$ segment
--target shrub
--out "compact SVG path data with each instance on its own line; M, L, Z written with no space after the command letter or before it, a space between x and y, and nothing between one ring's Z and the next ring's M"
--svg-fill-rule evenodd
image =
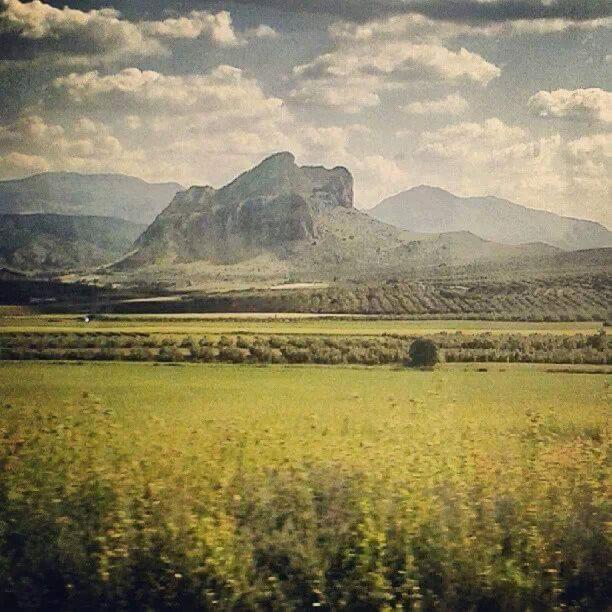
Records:
M193 337L190 336L184 337L179 345L180 348L184 348L191 349L191 348L196 346L196 343Z
M227 346L219 349L219 360L228 362L233 363L242 363L247 361L250 355L249 349L243 349L231 346Z
M410 360L409 364L413 367L432 367L439 361L438 348L436 344L432 340L426 339L416 339L411 345L409 351L409 356Z
M157 356L157 360L163 362L176 362L184 360L184 355L177 347L173 346L168 346L164 345L161 348Z
M206 362L214 362L219 352L213 348L209 346L201 346L199 349L191 351L191 358L199 361Z
M268 363L272 362L272 350L267 346L260 344L254 344L250 349L251 355L255 358L257 362L264 363Z
M311 355L309 351L305 349L288 347L283 350L283 354L287 361L287 362L297 364L303 363L307 363L311 361Z

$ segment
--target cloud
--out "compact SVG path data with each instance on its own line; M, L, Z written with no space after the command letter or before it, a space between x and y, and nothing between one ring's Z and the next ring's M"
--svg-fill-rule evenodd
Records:
M518 20L564 19L579 22L599 19L610 15L610 6L607 0L422 0L311 0L305 4L302 0L237 0L244 4L254 4L271 6L279 10L298 12L324 13L336 16L346 21L361 22L370 21L374 19L414 13L438 20L472 24Z
M424 75L445 80L455 80L463 78L482 84L486 84L500 74L500 70L479 55L462 48L457 51L452 51L442 46L431 44L415 43L398 40L388 42L375 48L367 46L355 46L319 56L313 63L297 66L294 72L295 76L309 79L351 76L356 73L395 77L400 80L406 75Z
M202 11L191 11L189 15L176 18L168 18L162 21L144 21L137 24L138 28L150 36L159 37L193 39L204 36L218 46L230 46L239 44L239 39L233 27L230 12L224 11L214 14Z
M612 93L599 88L570 90L562 89L551 91L540 91L530 98L528 104L532 113L541 117L551 118L565 118L591 122L612 123Z
M351 75L343 78L309 79L302 81L290 92L289 97L291 102L309 106L322 107L337 109L350 114L355 114L366 108L378 106L381 100L379 95L382 91L392 89L393 85L385 84L381 78L371 75Z
M418 152L433 155L440 158L451 158L464 157L474 161L490 159L494 151L501 150L506 151L514 144L522 141L527 137L524 128L509 126L497 118L490 118L481 123L471 122L461 123L445 127L435 131L426 131L421 134L421 143Z
M18 152L11 152L5 155L0 155L0 176L13 177L19 178L42 172L47 172L50 168L49 163L43 158L39 156L23 154Z
M533 19L519 19L511 21L491 23L475 27L470 33L488 36L508 36L526 34L542 35L553 34L569 31L572 32L595 30L602 28L610 28L612 25L612 20L609 16L601 18L581 21L567 18Z
M329 28L332 39L348 41L365 41L393 37L420 41L427 40L437 42L455 39L460 36L481 37L508 37L518 35L546 35L568 31L573 32L586 31L612 27L612 17L606 17L582 21L568 18L534 19L521 19L478 23L458 22L447 19L435 19L416 13L408 13L382 18L377 16L370 21L359 23L344 21L333 23Z
M249 29L245 31L245 37L249 38L266 39L275 39L280 36L278 32L268 25L263 24L253 28Z
M451 94L446 97L438 100L416 101L400 107L402 111L408 114L419 115L441 114L446 115L458 115L464 112L468 107L468 103L463 97L458 94Z
M115 74L102 75L97 71L74 73L54 79L50 92L90 110L94 109L112 112L121 109L124 113L157 115L162 120L168 116L214 113L216 118L221 115L247 119L272 114L283 104L281 99L266 96L256 81L246 76L242 70L231 66L221 65L206 74L182 75L166 75L150 70L143 71L137 68L126 68ZM204 122L210 118L203 117Z
M598 134L571 140L556 134L542 138L535 138L522 127L509 125L497 118L490 118L480 123L465 122L423 133L411 161L416 170L420 172L421 181L439 185L461 195L480 195L493 194L536 208L543 208L571 216L598 218L609 225L612 220L609 207L612 170L612 134Z
M479 55L461 47L457 50L449 49L440 42L445 33L444 29L434 27L430 21L420 16L409 16L359 25L343 23L333 25L329 31L333 44L333 50L320 55L310 62L296 66L293 71L294 85L289 95L291 101L304 104L315 104L354 113L361 109L378 105L382 92L405 88L407 83L418 81L451 82L465 82L484 86L501 74L500 69Z
M233 24L231 16L226 10L215 13L195 10L184 16L172 17L157 21L131 21L122 17L116 9L108 8L85 11L67 7L60 9L36 0L26 3L19 0L0 0L0 34L14 37L6 47L11 49L10 60L14 60L17 67L27 59L36 63L36 57L44 57L58 64L87 65L116 61L121 58L168 54L167 41L174 39L199 39L214 47L229 47L244 44L251 38L271 37L275 32L268 25L238 33Z
M115 171L125 171L135 167L135 163L143 157L142 151L124 146L105 124L86 117L80 117L66 126L46 120L38 114L24 114L9 125L0 126L0 176L10 178L48 170Z

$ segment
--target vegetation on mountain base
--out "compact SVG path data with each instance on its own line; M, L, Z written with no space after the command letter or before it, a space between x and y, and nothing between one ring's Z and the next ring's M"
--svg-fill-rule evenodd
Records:
M510 280L407 281L391 280L385 282L353 283L337 283L324 288L291 290L253 290L206 294L196 292L184 294L174 301L162 302L106 303L105 312L130 313L162 312L167 313L210 313L279 312L387 315L409 316L414 318L481 319L504 321L606 321L612 298L612 285L608 274L586 275L580 277Z

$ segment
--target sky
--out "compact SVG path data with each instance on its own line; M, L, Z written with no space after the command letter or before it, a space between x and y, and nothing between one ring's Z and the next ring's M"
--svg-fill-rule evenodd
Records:
M183 0L30 1L0 0L0 179L17 178L44 171L119 172L150 180L219 187L275 151L293 151L299 164L345 165L355 177L355 205L368 209L383 198L420 184L439 186L461 196L492 195L569 216L592 219L612 227L612 92L612 3L608 0L249 0L226 2Z

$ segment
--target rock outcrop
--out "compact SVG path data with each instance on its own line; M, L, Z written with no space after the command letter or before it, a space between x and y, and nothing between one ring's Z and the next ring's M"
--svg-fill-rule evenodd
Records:
M136 242L133 253L124 261L125 265L184 262L202 260L223 263L237 262L252 257L265 250L278 251L297 241L315 240L319 234L319 217L332 207L353 208L353 178L346 168L326 169L322 167L297 166L292 153L282 152L269 157L219 190L209 187L193 187L176 195L170 204Z

